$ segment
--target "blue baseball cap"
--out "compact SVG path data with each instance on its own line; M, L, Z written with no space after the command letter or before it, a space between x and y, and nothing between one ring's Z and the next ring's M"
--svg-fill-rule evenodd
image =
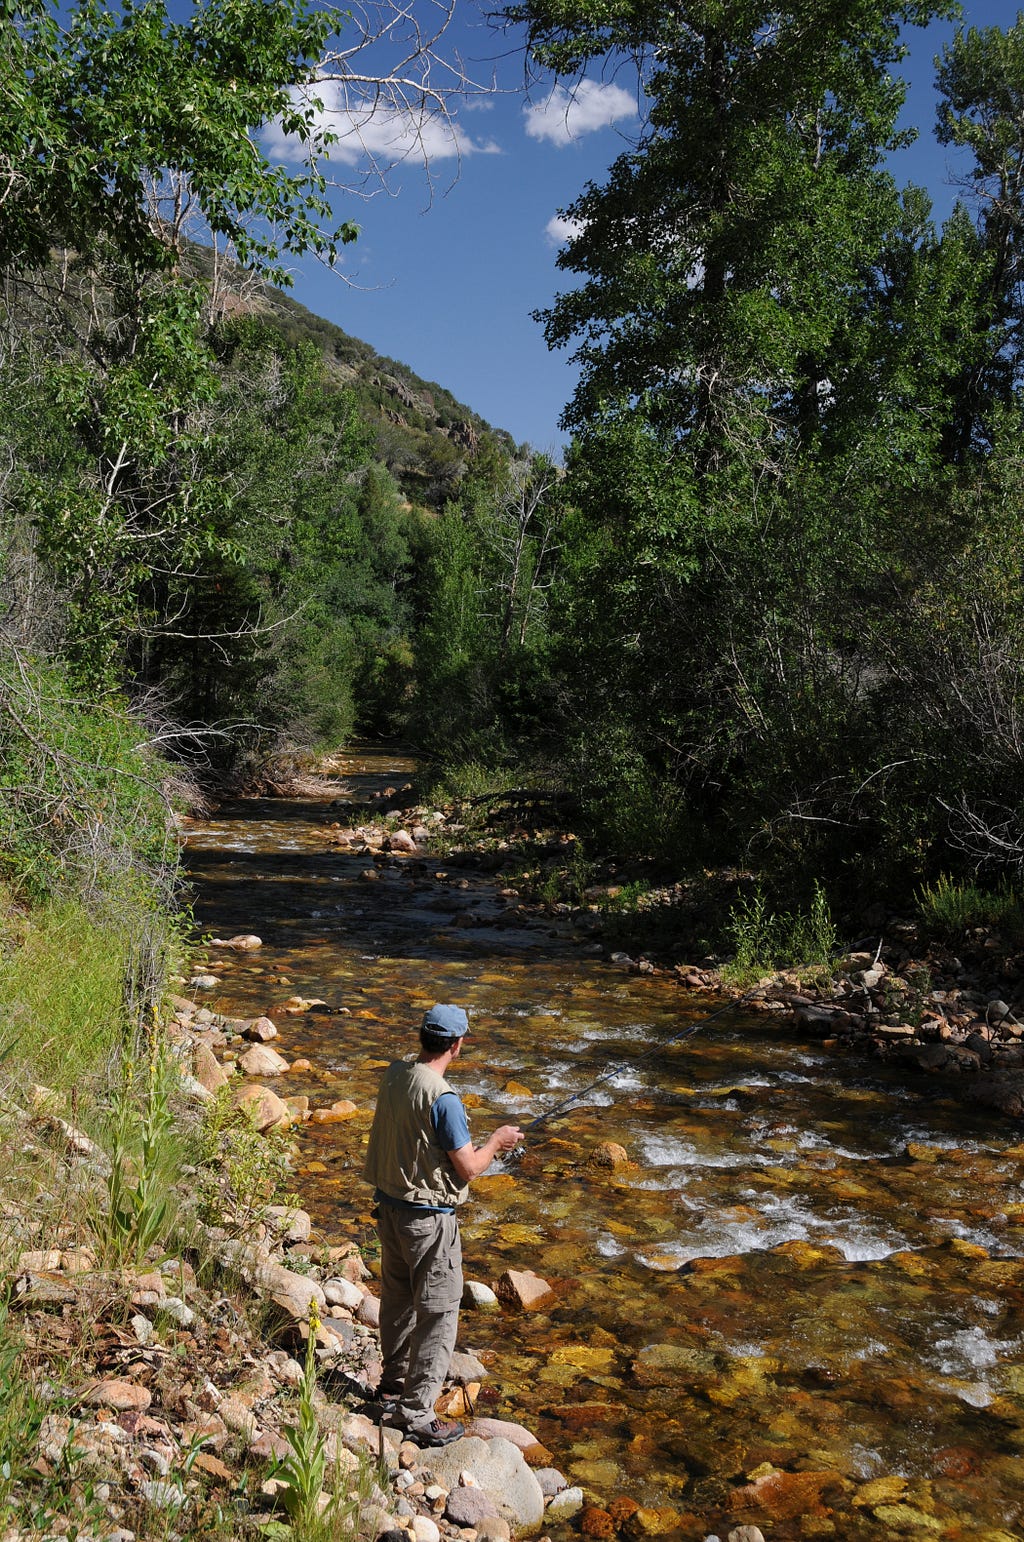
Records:
M445 1004L436 1004L424 1014L422 1027L453 1038L461 1038L469 1032L469 1022L467 1012L457 1005Z

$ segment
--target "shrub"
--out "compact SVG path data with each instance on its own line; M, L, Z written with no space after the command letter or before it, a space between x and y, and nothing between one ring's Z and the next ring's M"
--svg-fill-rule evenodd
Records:
M924 925L941 936L955 940L974 927L998 927L1017 935L1024 933L1024 908L1020 895L1006 882L993 889L984 889L973 883L958 881L947 875L941 875L934 884L923 886L916 895Z
M193 1133L190 1157L197 1170L193 1193L200 1221L223 1226L237 1236L245 1237L261 1223L268 1205L289 1201L291 1143L286 1132L271 1131L261 1136L248 1110L232 1105L230 1087L221 1087Z

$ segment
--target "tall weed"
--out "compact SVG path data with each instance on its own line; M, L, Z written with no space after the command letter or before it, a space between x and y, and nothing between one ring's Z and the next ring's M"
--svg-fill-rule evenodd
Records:
M102 1258L117 1266L139 1264L151 1246L166 1239L174 1218L174 1181L180 1167L181 1141L171 1107L172 1070L164 1054L151 1052L142 1073L143 1087L139 1095L134 1067L129 1061L110 1105L107 1129L109 1168L105 1177L106 1202L93 1223Z
M723 978L736 985L747 985L768 974L784 969L806 974L822 974L830 969L838 955L838 937L824 890L817 883L808 911L778 912L772 910L760 886L731 911L727 931L733 954L732 960L722 971Z
M284 1433L289 1449L273 1469L271 1476L281 1484L279 1499L300 1535L306 1533L318 1519L328 1464L326 1437L320 1428L314 1405L314 1396L317 1384L315 1350L320 1323L316 1300L310 1303L309 1328L297 1413L294 1422L285 1426Z

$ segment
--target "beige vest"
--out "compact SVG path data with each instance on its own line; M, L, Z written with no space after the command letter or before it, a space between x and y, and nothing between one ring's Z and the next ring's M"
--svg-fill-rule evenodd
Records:
M430 1116L434 1102L443 1094L454 1090L442 1077L422 1063L393 1062L382 1078L364 1168L364 1179L392 1198L422 1206L455 1206L466 1200L469 1186L459 1180L437 1139Z

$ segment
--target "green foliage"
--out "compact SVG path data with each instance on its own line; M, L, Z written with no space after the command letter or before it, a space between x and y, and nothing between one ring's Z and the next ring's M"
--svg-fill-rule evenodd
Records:
M173 857L173 836L161 778L167 773L150 751L143 725L131 717L122 703L110 699L96 706L78 696L56 667L35 665L11 650L0 666L0 866L10 882L33 897L42 897L66 884L79 884L85 892L118 891L144 901L155 892L160 865Z
M542 317L550 345L575 348L581 379L565 418L576 434L568 462L551 614L558 619L539 659L548 679L531 701L554 704L558 759L600 839L627 853L769 865L781 884L828 872L830 889L852 906L901 893L944 866L1018 868L1022 860L1024 643L1013 595L1021 550L1021 102L1024 98L1024 26L960 33L940 60L941 138L972 151L971 196L938 231L926 195L889 174L901 145L900 27L951 12L946 3L891 6L879 0L826 13L808 0L783 15L756 3L691 6L685 27L656 6L528 3L511 7L542 65L570 72L599 57L638 60L650 106L636 143L566 211L579 228L559 262L577 281ZM491 742L503 742L498 694L492 694Z
M23 1346L16 1325L10 1317L6 1300L0 1300L0 1523L9 1524L16 1514L14 1495L15 1486L35 1476L31 1465L36 1458L39 1427L48 1408L36 1391L31 1376L27 1374Z
M1016 938L1024 934L1024 904L1018 891L1006 881L993 888L984 888L975 883L958 880L944 873L934 883L921 886L917 898L922 920L929 931L950 941L962 941L974 928L995 928L1005 931Z
M636 879L619 886L616 893L607 895L599 901L601 909L613 914L631 914L643 909L643 902L651 887L649 881L644 879Z
M176 187L186 184L209 228L232 241L241 259L281 282L290 281L281 254L312 249L330 261L356 233L350 222L334 226L324 180L314 162L330 140L317 129L317 102L294 99L290 87L312 81L332 27L333 13L282 0L203 0L184 22L173 21L161 0L121 9L83 0L62 14L43 0L18 0L6 7L0 63L0 143L12 173L0 248L0 266L45 267L52 246L69 246L89 258L112 239L136 271L171 268L179 230L151 219L150 186L168 186L168 211L174 211ZM305 170L294 175L262 152L257 131L278 116L311 158Z
M563 507L559 477L545 457L536 455L512 461L504 470L469 484L459 504L448 504L429 537L416 634L416 689L410 712L410 732L415 743L431 753L466 762L500 763L510 749L541 733L551 705L547 662L549 594L558 565Z
M816 883L808 911L780 912L773 911L760 887L731 910L727 931L733 956L722 972L724 979L736 985L749 985L764 976L786 968L807 976L827 974L837 959L838 937L824 890Z
M444 761L438 768L439 775L426 781L424 785L430 800L437 803L446 803L485 799L492 794L500 794L507 786L507 775L482 762L476 761L459 761L453 759Z

